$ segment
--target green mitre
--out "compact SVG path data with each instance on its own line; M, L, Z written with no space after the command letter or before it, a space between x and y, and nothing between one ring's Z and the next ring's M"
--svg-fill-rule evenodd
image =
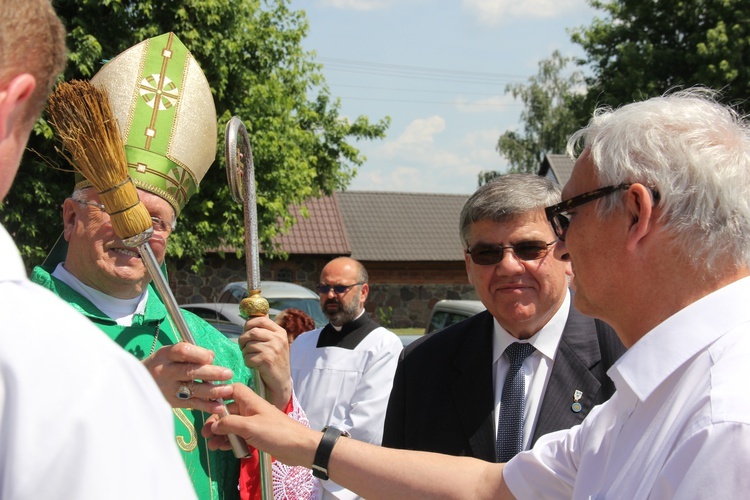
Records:
M200 182L215 159L217 135L216 113L212 94L206 78L191 53L172 32L144 41L128 49L107 63L91 80L92 84L107 91L112 109L117 120L125 147L129 173L137 187L160 196L171 204L178 215L189 199L196 192ZM78 175L76 188L89 187L90 183Z

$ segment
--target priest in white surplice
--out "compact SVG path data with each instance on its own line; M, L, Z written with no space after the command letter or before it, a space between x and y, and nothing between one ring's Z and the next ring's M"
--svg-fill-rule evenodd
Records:
M332 426L349 433L353 438L375 444L381 444L385 413L402 344L398 336L374 322L363 309L369 292L368 275L361 263L348 257L339 257L329 262L322 270L318 288L322 309L331 322L323 328L304 333L291 344L291 368L295 392L310 421L311 428L316 429ZM321 480L323 498L350 499L359 497L329 480Z

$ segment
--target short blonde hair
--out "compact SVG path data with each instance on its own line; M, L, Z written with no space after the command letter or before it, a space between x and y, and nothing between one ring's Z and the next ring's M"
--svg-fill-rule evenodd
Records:
M0 89L8 84L12 79L21 74L28 73L35 77L37 84L31 99L26 118L33 119L40 114L58 75L63 71L66 61L65 28L48 0L0 0Z

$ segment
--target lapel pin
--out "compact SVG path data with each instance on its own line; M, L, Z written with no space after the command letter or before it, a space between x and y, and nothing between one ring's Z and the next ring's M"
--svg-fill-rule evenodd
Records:
M572 411L576 413L578 413L582 410L582 406L580 402L579 401L581 398L583 394L580 390L576 389L574 393L574 401L572 405L571 406Z

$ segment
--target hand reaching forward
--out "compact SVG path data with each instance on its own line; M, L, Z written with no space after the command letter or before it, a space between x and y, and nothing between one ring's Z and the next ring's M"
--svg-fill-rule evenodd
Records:
M312 463L314 453L322 435L319 431L314 431L294 420L256 394L244 384L233 384L229 386L233 391L231 397L234 401L226 406L232 415L221 417L215 414L209 418L201 431L203 436L208 439L208 445L211 450L219 449L227 450L231 447L225 436L229 433L236 434L251 446L270 453L274 458L288 465L300 465L309 468ZM300 451L306 447L300 445L305 440L310 452Z
M507 499L514 498L503 479L503 464L491 463L469 457L460 457L415 451L391 449L340 437L333 448L328 465L328 472L332 480L366 498L428 498ZM232 414L220 418L215 415L209 418L201 431L211 449L230 449L225 435L231 433L245 439L248 445L264 451L286 464L311 467L323 434L295 422L241 384L232 384L234 402L227 406Z

